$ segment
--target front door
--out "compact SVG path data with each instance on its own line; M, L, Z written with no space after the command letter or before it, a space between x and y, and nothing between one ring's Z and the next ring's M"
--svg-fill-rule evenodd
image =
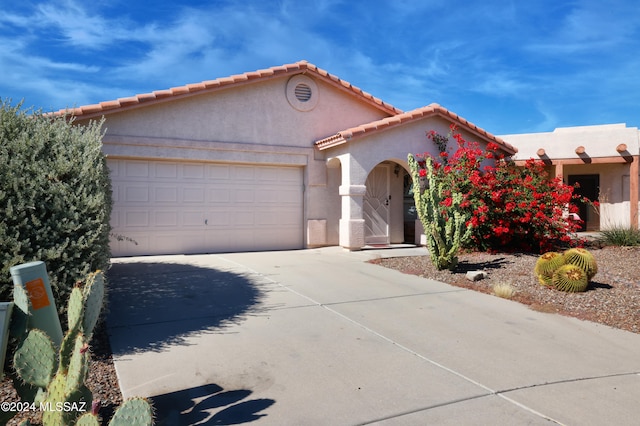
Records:
M576 194L586 198L592 201L598 201L599 195L599 175L595 174L589 175L568 175L568 181L569 185L575 185L577 182L578 186L574 192ZM577 205L579 209L579 216L584 221L580 230L581 231L599 231L599 212L590 204L583 202L578 202Z
M389 169L389 165L379 165L370 173L366 181L366 194L364 198L363 212L365 223L365 244L389 244L390 194Z

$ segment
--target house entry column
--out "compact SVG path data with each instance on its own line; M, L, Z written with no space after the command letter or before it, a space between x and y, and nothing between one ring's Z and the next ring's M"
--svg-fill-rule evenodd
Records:
M339 221L339 242L340 246L352 251L361 249L365 244L365 222L363 214L363 208L366 191L365 181L367 174L360 162L354 158L352 153L348 153L339 157L342 165L342 181L338 191L341 198L341 217Z
M339 223L340 228L339 235L340 245L345 248L351 250L360 250L365 244L365 222L363 216L363 205L366 189L366 185L343 185L339 187L339 192L342 198L342 214Z

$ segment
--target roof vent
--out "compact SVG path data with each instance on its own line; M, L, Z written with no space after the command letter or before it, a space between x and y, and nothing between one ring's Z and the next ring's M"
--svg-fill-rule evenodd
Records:
M298 83L300 84L297 84L294 90L295 96L300 102L308 102L312 95L312 91L311 89L307 84L303 83Z
M298 74L289 79L286 86L286 96L289 103L292 107L299 111L304 112L310 111L315 108L318 101L318 87L314 80L308 76L300 74Z

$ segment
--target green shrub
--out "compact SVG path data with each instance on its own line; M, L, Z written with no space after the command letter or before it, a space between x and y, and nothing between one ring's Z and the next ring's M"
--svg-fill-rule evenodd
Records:
M629 227L616 226L601 231L601 240L605 245L620 246L640 246L640 230Z
M46 263L58 309L63 311L73 285L93 271L107 268L110 257L109 243L111 204L111 187L105 157L101 150L102 122L92 122L86 126L75 126L69 118L46 116L38 112L32 113L22 110L20 105L13 108L7 100L0 103L0 215L2 219L0 226L0 300L11 300L12 284L9 270L11 266L40 259Z

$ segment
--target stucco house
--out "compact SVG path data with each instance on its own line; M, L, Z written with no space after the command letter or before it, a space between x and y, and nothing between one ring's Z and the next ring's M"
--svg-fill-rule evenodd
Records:
M336 245L355 251L367 246L419 241L421 228L414 215L407 161L407 153L438 152L424 135L430 129L446 135L451 124L456 124L464 138L484 144L494 141L506 155L513 156L518 150L504 138L497 137L435 103L406 113L305 61L57 112L74 115L78 124L105 117L104 149L111 171L114 201L112 219L113 232L128 238L111 240L113 256L292 249ZM638 149L637 144L627 148L633 152L636 176Z
M577 192L592 200L598 200L600 204L599 208L584 204L579 205L581 218L585 221L583 231L595 231L616 227L638 227L640 221L638 213L640 136L638 128L628 127L624 124L603 125L557 128L552 132L500 136L519 148L515 158L517 163L532 158L544 161L547 165L551 175L559 177L569 184L578 183Z

